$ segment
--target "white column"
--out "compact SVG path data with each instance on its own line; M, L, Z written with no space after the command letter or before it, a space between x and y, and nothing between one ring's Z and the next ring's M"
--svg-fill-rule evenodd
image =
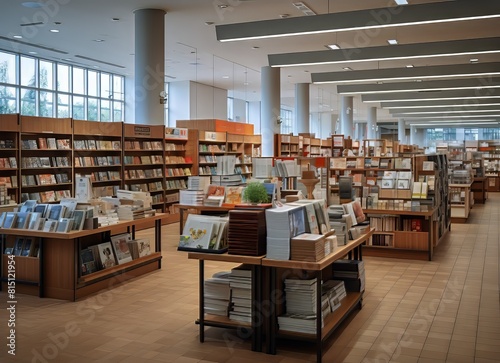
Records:
M417 130L416 126L410 126L410 145L412 145L417 144Z
M406 136L405 121L402 119L398 119L398 137L399 143L404 144L406 144Z
M376 139L377 137L377 129L376 131L377 123L377 108L375 107L369 107L368 111L367 132L367 139Z
M164 125L164 104L160 103L161 99L160 93L164 91L165 69L165 11L158 9L141 9L134 11L135 27L135 72L134 76L135 82L135 123L140 124L153 124Z
M353 96L342 96L341 101L341 132L344 136L344 138L353 137Z
M261 123L262 145L262 156L274 156L274 135L280 133L280 124L277 122L280 115L280 68L275 68L268 66L266 66L261 68Z
M310 109L309 104L310 92L309 83L296 83L295 86L295 114L297 130L297 133L310 133L310 126L309 119Z

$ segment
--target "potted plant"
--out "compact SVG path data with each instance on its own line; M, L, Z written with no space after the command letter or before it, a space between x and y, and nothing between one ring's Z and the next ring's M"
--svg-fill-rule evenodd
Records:
M249 182L245 188L243 194L243 199L248 203L252 204L267 203L268 201L268 196L267 191L265 187L262 183L256 182Z

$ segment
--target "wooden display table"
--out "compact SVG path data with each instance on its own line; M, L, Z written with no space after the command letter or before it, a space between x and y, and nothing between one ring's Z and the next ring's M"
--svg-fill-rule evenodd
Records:
M471 197L471 187L472 183L467 184L448 184L449 189L451 212L451 223L466 223L469 215L470 209L472 208ZM462 198L462 194L464 195ZM472 200L473 203L473 197Z
M189 252L188 259L195 259L199 260L199 319L195 322L199 324L199 330L200 342L204 342L204 330L205 326L219 327L224 328L235 328L242 327L252 330L252 351L262 351L262 321L256 308L261 306L262 296L262 274L261 263L264 256L250 256L207 253ZM204 302L204 260L211 261L219 261L240 264L244 264L251 265L252 273L251 284L252 282L252 300L251 304L252 318L252 323L248 323L231 320L227 317L210 315L205 315Z
M266 334L266 342L268 353L272 354L276 354L276 339L280 337L312 341L316 341L317 355L317 363L322 361L323 348L323 343L352 311L357 307L361 308L363 292L348 292L347 297L341 300L341 306L334 312L329 314L324 320L324 328L321 327L321 305L322 287L321 283L317 283L316 286L316 309L317 313L316 328L316 334L310 334L279 330L277 324L277 307L279 302L275 299L271 299L273 303L271 309L268 322L269 330ZM347 256L358 260L362 260L362 244L366 242L373 233L375 229L371 228L369 232L364 234L355 240L349 241L347 245L339 247L326 257L318 262L308 262L302 261L262 259L262 265L265 269L269 269L270 279L269 294L275 294L277 290L277 269L315 271L318 282L322 281L323 277L323 271L332 265L334 262Z
M16 266L16 288L26 284L36 288L24 292L44 297L74 301L103 289L112 287L127 280L161 268L161 220L169 215L161 213L148 218L130 221L123 221L117 224L106 226L91 230L74 231L67 233L46 232L22 229L0 229L2 236L0 246L4 252L7 238L23 237L39 237L39 257L29 257L15 256ZM133 238L135 238L136 225L145 220L154 221L155 227L155 252L148 255L126 263L83 276L81 276L80 263L80 253L83 244L93 245L110 240L110 236L121 233L131 233ZM8 255L3 255L0 261L0 269L4 285L6 280L7 264ZM22 280L19 276L25 276Z
M474 201L475 203L484 204L487 198L487 193L488 189L487 184L487 177L474 177L473 183L472 184L471 189L474 195Z

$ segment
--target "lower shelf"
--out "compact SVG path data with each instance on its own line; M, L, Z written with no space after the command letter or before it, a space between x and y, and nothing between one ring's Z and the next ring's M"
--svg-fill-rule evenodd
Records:
M342 322L358 305L361 308L363 293L357 292L348 292L346 297L341 302L341 306L334 312L329 314L325 319L322 331L322 340L327 339ZM282 338L297 339L311 341L316 341L316 334L312 334L288 331L278 330L278 337Z
M425 250L419 250L396 248L392 247L376 246L363 246L363 256L383 257L394 258L412 259L423 260L428 260L429 256L429 251Z
M208 314L205 314L204 323L205 326L210 326L224 328L233 328L242 327L251 328L251 323L232 320L225 316L220 316ZM195 323L200 324L199 318Z

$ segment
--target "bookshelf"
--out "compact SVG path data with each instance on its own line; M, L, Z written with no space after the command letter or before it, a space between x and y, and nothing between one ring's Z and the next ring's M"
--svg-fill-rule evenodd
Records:
M332 156L332 139L321 139L320 142L320 152L321 156Z
M197 148L199 157L198 162L198 175L210 175L208 176L216 175L217 163L217 156L226 155L227 148L226 133L222 132L204 131L200 130L198 137L198 148Z
M487 192L500 192L500 141L486 140L484 141L479 141L478 149L477 150L483 154L484 165L485 171L485 176L487 179Z
M165 211L172 215L179 215L176 206L179 202L179 190L187 188L187 180L190 175L193 175L193 160L191 155L196 155L191 144L194 143L190 140L194 134L197 134L197 130L189 130L185 128L165 128L165 182Z
M449 197L451 209L451 223L465 223L468 219L470 208L471 210L474 200L471 194L471 188L472 182L467 184L449 184Z
M18 137L20 129L19 120L19 116L16 114L11 114L9 115L0 115L0 123L2 126L2 131L0 134L0 184L4 184L0 189L0 206L7 205L11 203L18 203L20 199L19 188L19 148Z
M153 201L152 207L158 211L164 211L165 192L164 194L165 184L164 131L164 125L145 125L127 124L123 123L123 139L124 147L123 151L124 173L124 189L134 191L146 191L150 193Z
M143 221L121 221L117 224L90 230L73 231L68 233L60 233L18 229L1 229L3 238L0 238L0 247L2 251L0 271L2 271L2 289L6 288L6 263L9 256L4 254L6 246L12 246L17 237L36 239L40 252L38 257L30 257L16 256L16 291L43 297L73 301L97 292L103 289L108 289L130 279L156 270L161 268L161 220L166 217L163 213L145 219L154 223L155 233L155 240L153 244L155 249L151 254L123 264L82 276L79 259L82 248L110 240L110 236L131 231L134 239L134 233L136 226Z
M27 116L20 116L21 121L20 146L20 190L21 202L31 199L44 203L56 202L62 198L71 197L73 192L73 185L72 181L73 175L73 135L72 118L59 119Z
M79 120L73 120L74 179L81 177L88 176L92 183L93 196L96 198L103 196L115 196L118 189L120 189L123 181L122 164L122 151L123 147L122 142L122 123L99 122Z
M331 152L332 157L341 157L343 156L344 144L344 135L336 134L335 134L331 136L332 154Z
M371 156L382 156L386 155L387 151L387 140L383 139L365 139L367 140L363 140L363 155L368 157Z

